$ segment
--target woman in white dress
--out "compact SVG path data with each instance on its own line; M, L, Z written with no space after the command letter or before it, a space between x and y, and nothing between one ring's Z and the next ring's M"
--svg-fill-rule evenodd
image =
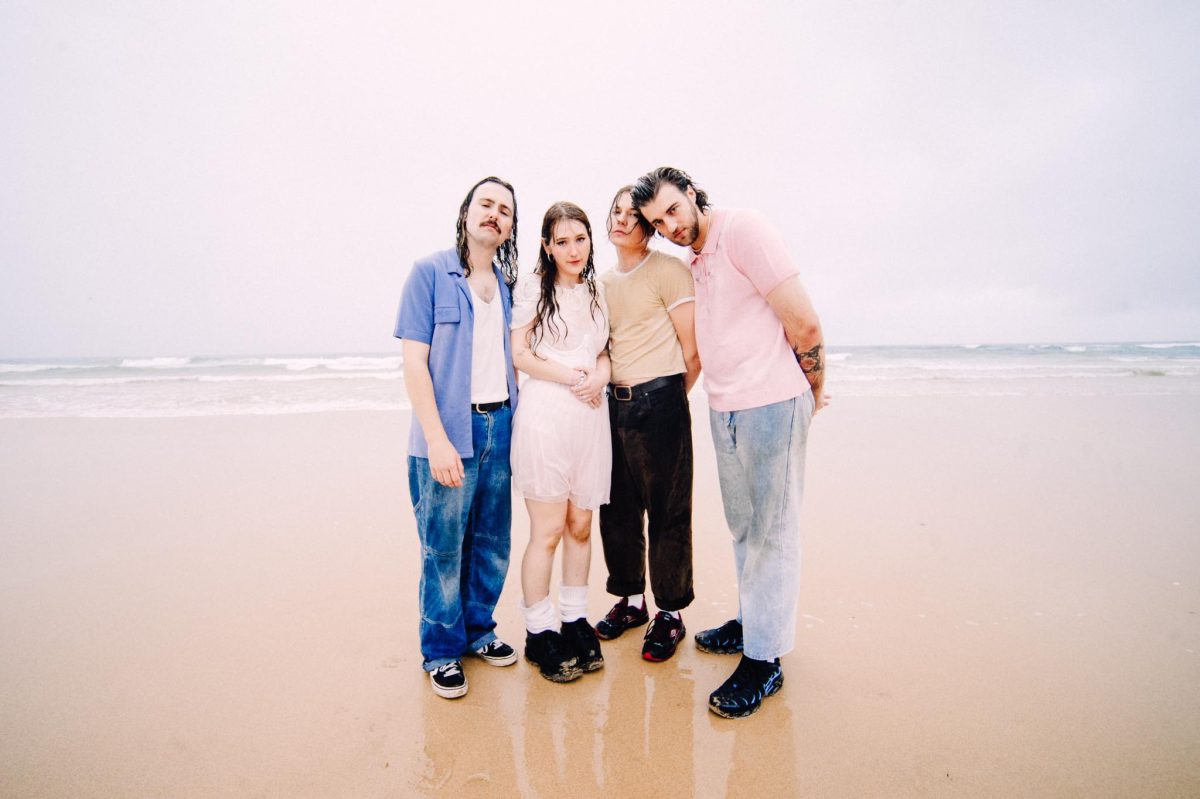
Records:
M530 376L521 387L521 401L514 416L511 455L513 488L525 498L531 525L530 538L521 565L522 610L527 630L525 656L548 680L567 682L604 665L599 641L587 619L587 583L591 552L590 534L593 511L608 501L611 464L609 418L603 399L610 376L607 311L601 289L595 279L591 226L583 210L571 202L558 202L547 211L542 224L538 263L534 274L518 282L513 298L512 345L514 367ZM549 595L552 565L560 540L563 552L558 615Z

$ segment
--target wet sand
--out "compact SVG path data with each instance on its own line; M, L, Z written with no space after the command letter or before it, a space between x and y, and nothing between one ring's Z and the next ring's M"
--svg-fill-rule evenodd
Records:
M709 714L704 701L737 662L685 647L665 665L642 662L637 632L605 646L606 668L565 687L544 681L524 662L503 670L468 660L469 695L452 703L433 696L420 666L416 629L417 550L404 472L405 414L369 413L158 420L3 420L0 431L0 796L318 797L425 796L1200 796L1200 426L1191 397L1136 397L840 399L813 423L804 514L804 574L797 650L784 659L786 687L752 718L731 722ZM690 633L728 618L737 604L705 413L697 412L696 603L683 614ZM501 637L521 642L516 564L528 534L520 507L514 518L514 562L498 613ZM599 546L595 547L590 608L593 621L609 607Z

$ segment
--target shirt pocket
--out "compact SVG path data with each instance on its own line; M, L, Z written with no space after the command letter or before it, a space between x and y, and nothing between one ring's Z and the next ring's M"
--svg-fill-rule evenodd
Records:
M458 324L461 320L461 309L456 305L447 305L443 306L434 306L434 325L451 324Z

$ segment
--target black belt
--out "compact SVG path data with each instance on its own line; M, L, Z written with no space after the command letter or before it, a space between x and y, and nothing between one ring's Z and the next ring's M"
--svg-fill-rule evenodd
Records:
M509 400L506 398L505 400L487 403L476 403L471 405L472 411L476 413L490 413L500 409L500 408L509 406Z
M683 374L677 374L658 378L632 386L626 386L610 384L611 397L618 401L632 401L643 397L654 391L673 385L683 383Z

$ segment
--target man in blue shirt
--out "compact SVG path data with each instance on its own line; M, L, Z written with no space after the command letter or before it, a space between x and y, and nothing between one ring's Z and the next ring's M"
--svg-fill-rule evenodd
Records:
M405 386L413 409L408 454L410 492L422 547L422 568L419 597L421 650L434 693L447 699L463 696L468 691L461 656L473 653L492 665L506 666L516 662L516 651L496 637L493 614L507 573L511 544L510 437L517 392L510 345L511 295L517 268L517 211L513 186L493 176L474 185L459 209L456 247L417 260L405 284L394 336L402 339Z

